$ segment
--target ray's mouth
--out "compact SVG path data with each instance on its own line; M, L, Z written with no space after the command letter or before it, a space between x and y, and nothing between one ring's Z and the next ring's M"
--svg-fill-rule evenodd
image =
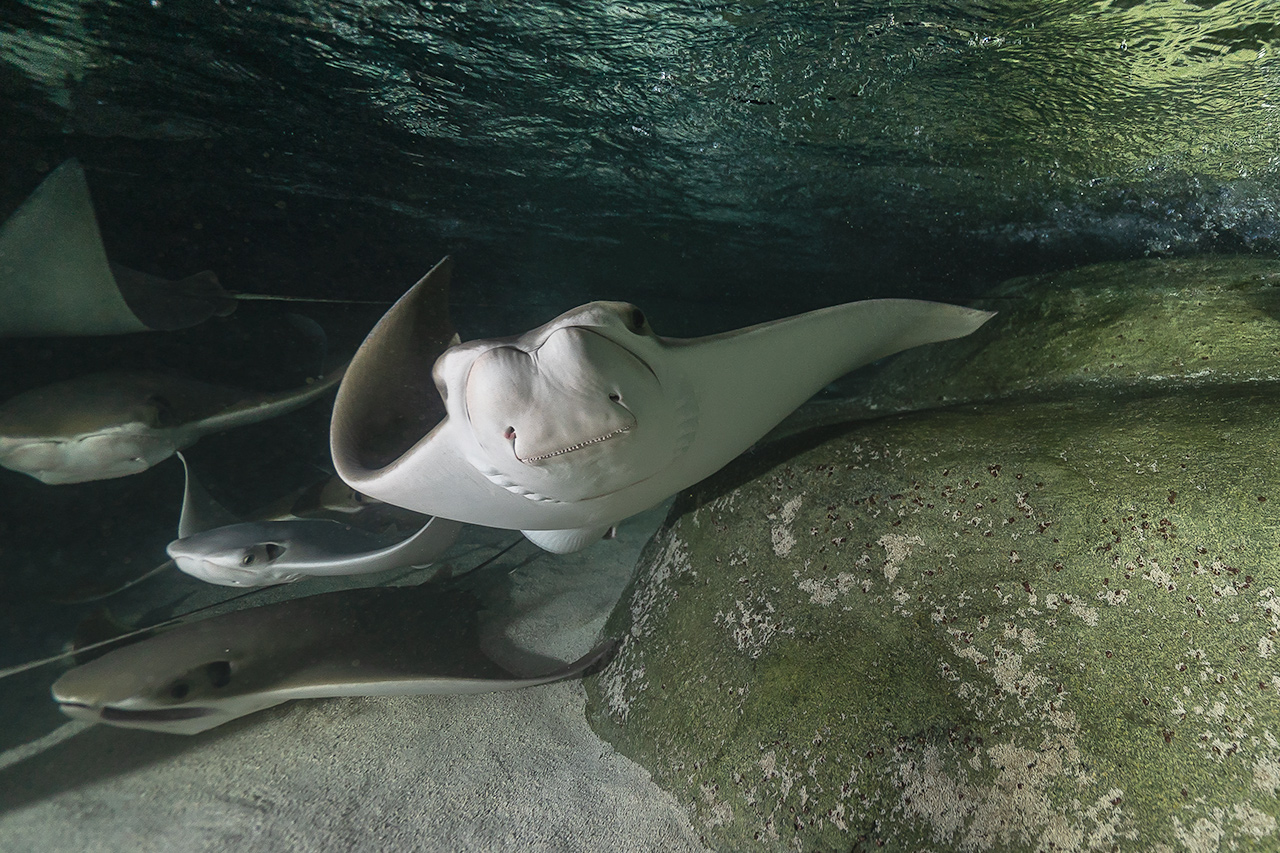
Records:
M210 709L199 707L189 707L165 709L143 710L132 710L120 709L107 706L102 709L101 716L104 721L129 722L171 722L188 720L204 717L213 713Z
M631 426L624 426L599 436L547 453L527 457L523 457L515 450L514 443L515 436L513 430L508 437L512 440L512 447L517 460L525 464L533 464L567 454L597 444L604 442L631 431Z
M103 721L112 722L145 722L158 723L182 721L204 717L213 713L211 709L199 707L181 707L166 709L132 710L105 706L97 710L93 706L80 702L64 701L59 703L60 709L65 713L76 711L96 712Z

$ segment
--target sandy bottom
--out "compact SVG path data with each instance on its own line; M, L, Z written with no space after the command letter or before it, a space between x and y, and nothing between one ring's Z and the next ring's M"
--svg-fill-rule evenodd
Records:
M0 754L0 849L41 851L352 850L690 851L703 849L682 807L653 784L647 773L595 736L583 719L585 693L577 681L512 692L471 696L362 698L292 702L190 737L64 722L41 693L59 672L51 667L36 679L16 679L0 687L3 715L30 735ZM640 548L666 512L661 508L626 522L615 541L600 542L578 555L551 556L523 543L484 572L490 606L485 631L530 652L572 660L589 649L626 584ZM510 534L476 530L455 548L458 566L513 539Z

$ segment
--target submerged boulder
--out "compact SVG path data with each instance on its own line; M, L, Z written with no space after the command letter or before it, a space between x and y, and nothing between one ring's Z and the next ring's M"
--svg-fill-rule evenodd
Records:
M1271 452L1280 422L1280 384L1246 376L1244 382L1135 383L1121 395L1113 386L1069 397L963 405L804 432L766 448L683 494L641 559L636 579L611 619L610 631L627 638L611 667L589 682L588 716L595 729L686 803L706 841L718 850L1154 850L1275 849L1280 840L1280 461ZM1242 341L1223 340L1215 351L1253 353ZM1196 319L1171 312L1189 330Z

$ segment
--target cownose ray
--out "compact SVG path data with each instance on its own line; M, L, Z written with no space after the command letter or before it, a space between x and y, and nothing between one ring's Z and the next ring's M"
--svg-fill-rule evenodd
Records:
M418 514L390 506L357 492L335 475L329 475L248 513L247 521L288 521L324 518L363 523L370 513L398 524L406 521L405 515L419 521L423 518ZM171 558L134 576L110 580L86 579L74 589L47 597L57 604L79 604L101 600L117 594L177 566ZM184 491L184 508L191 504L197 505L196 517L202 520L187 527L185 536L223 524L233 524L243 520L228 512L213 500L198 482L193 480ZM178 536L184 536L183 526L180 520Z
M416 523L424 518L419 514L392 507L356 491L335 475L330 475L297 489L250 512L247 519L238 517L214 499L196 476L184 454L180 450L176 454L184 468L184 491L177 529L179 539L219 527L246 521L265 522L283 522L311 519L347 519L390 509L398 523L409 517Z
M108 372L91 374L24 392L0 404L0 466L31 476L47 484L68 484L126 476L142 472L205 435L273 418L293 410L327 393L342 377L345 365L308 384L284 392L264 393L213 385L174 375L152 372Z
M591 302L515 338L472 341L451 347L436 360L431 374L447 415L435 423L437 400L425 400L426 361L412 346L414 330L433 289L432 276L449 277L447 259L395 304L364 341L351 363L336 398L331 427L331 448L337 473L354 488L380 500L421 512L481 525L520 530L538 546L558 554L577 550L599 539L612 525L707 477L749 447L816 392L849 371L907 348L969 335L994 315L990 312L920 300L880 299L849 303L703 338L675 339L656 336L639 308L622 302ZM366 409L370 398L404 406L395 423L424 425L417 433L380 434ZM415 389L410 395L373 394L377 387Z
M321 594L241 610L183 624L161 634L115 650L64 673L52 686L52 696L63 712L74 718L125 727L185 734L197 733L245 715L294 699L348 696L464 694L518 689L579 676L605 660L616 646L608 641L569 665L551 665L539 674L515 674L496 662L482 649L477 622L479 603L470 593L428 585L355 589Z
M243 588L288 583L307 577L368 574L407 566L420 567L431 565L455 542L462 524L445 518L430 518L411 535L386 547L378 537L349 524L321 518L262 521L239 521L214 500L195 478L185 457L179 452L186 474L184 501L179 526L179 538L168 544L167 553L182 572L209 583Z
M203 271L179 281L170 281L111 262L106 255L83 167L73 157L54 169L0 228L0 337L84 336L125 334L148 331L169 331L191 327L212 317L231 315L240 300L362 304L366 301L226 292L212 271Z
M5 307L0 313L0 337L103 335L186 328L214 316L224 316L236 309L235 297L223 290L213 272L205 271L175 283L110 263L104 249L83 169L73 158L52 171L0 229L0 299Z

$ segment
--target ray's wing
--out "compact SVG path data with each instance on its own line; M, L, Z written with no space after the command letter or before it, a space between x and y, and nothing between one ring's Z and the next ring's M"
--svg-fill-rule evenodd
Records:
M225 400L228 393L237 393L238 400L215 410L207 405L199 413L194 406L182 414L189 415L178 419L193 438L239 426L255 423L285 414L298 408L325 394L341 381L347 368L345 363L326 375L304 386L277 393L256 393L234 392L229 389L208 386L208 400L218 399Z
M448 294L453 260L446 256L409 290L377 324L356 353L335 401L331 432L332 449L337 469L377 469L397 458L444 419L445 407L432 379L432 367L442 352L458 340L448 315Z
M183 465L185 477L185 489L178 529L178 538L183 539L208 530L227 525L235 524L242 521L228 511L212 497L194 475L188 462L182 452L177 452L178 456Z
M0 319L0 335L15 336L118 334L148 330L129 308L116 285L100 237L83 169L77 161L69 160L53 171L0 229L0 290L6 307Z
M172 331L196 325L213 316L227 316L237 308L237 300L223 289L214 273L206 270L177 281L171 281L112 263L110 269L120 293L132 313L149 329L159 331Z

